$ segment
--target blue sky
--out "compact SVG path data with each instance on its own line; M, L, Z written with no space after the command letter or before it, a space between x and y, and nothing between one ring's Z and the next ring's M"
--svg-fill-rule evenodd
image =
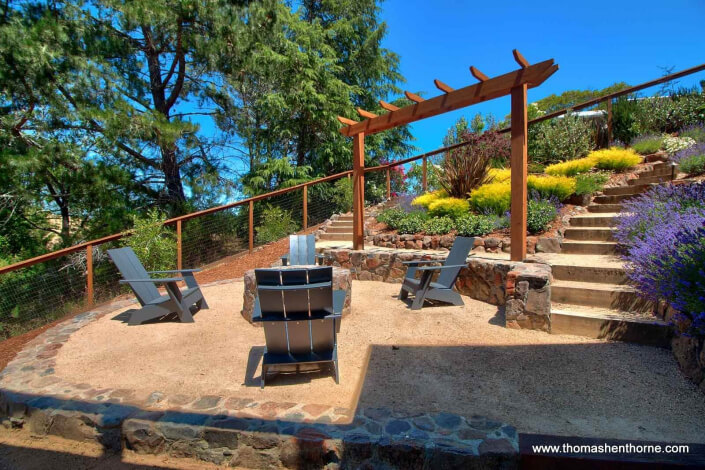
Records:
M676 71L705 62L705 1L612 0L519 2L513 1L472 2L455 0L388 0L382 4L382 20L387 23L388 33L383 45L401 56L401 71L407 80L404 89L425 92L427 97L439 94L432 81L436 77L456 89L474 83L468 67L474 65L490 77L517 69L511 51L516 47L531 63L553 58L561 68L541 86L529 91L529 101L535 101L550 94L572 89L602 88L621 80L633 85L663 76L662 67L675 67ZM509 112L509 99L505 97L412 124L412 132L417 139L415 144L422 152L440 148L445 131L461 116L471 117L477 112L490 113L501 119ZM705 78L705 71L680 80L679 85L690 86Z

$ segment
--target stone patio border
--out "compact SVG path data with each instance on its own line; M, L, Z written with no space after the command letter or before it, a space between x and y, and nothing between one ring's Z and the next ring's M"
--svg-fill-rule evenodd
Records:
M94 441L111 450L130 449L139 453L166 454L176 457L191 457L215 463L252 468L356 468L360 466L395 468L467 468L490 467L517 468L519 455L518 436L514 427L478 416L466 417L445 413L406 415L384 408L369 408L355 411L326 405L264 402L239 397L170 395L157 391L142 396L129 389L97 389L88 383L74 384L63 380L55 374L57 353L74 332L104 316L137 303L129 300L120 300L78 315L46 331L30 342L0 374L0 411L3 425L8 428L25 428L36 435L55 435L79 441ZM237 279L213 282L202 287L243 281Z

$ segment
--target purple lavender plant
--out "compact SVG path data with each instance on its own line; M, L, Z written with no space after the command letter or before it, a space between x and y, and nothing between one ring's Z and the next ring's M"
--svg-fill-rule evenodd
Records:
M684 160L705 155L705 142L700 142L695 145L686 149L681 150L675 153L671 158L671 160L677 163L680 163Z

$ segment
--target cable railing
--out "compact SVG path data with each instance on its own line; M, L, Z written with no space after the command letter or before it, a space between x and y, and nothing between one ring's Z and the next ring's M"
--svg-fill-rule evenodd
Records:
M120 245L122 238L130 236L131 232L126 231L75 245L0 268L0 337L27 330L77 310L89 308L96 303L108 300L123 292L118 281L120 277L107 255L107 250ZM178 269L204 266L231 256L250 253L257 247L271 241L261 223L268 206L279 207L291 220L291 231L305 231L327 219L342 207L331 201L335 182L343 178L350 178L353 172L349 170L343 172L234 202L169 219L163 223L171 232L176 245L174 267ZM391 198L393 183L392 172L395 167L421 160L422 170L422 190L427 191L429 159L469 144L463 142L363 170L370 175L365 184L369 203ZM612 100L619 97L705 70L705 63L697 66L584 102L528 121L529 126L567 113L607 102L608 142L612 141L611 124ZM384 176L372 175L384 171ZM498 131L509 132L510 127Z

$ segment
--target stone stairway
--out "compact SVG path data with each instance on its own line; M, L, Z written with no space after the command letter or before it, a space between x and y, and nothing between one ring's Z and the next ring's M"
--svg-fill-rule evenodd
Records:
M320 234L320 240L325 241L352 241L353 221L353 217L351 213L341 215L335 220L334 220L326 227L325 232Z
M652 184L671 181L671 168L667 163L659 162L652 165L652 169L627 182L628 186L608 188L594 198L586 213L574 216L570 219L570 225L565 231L561 255L547 261L553 266L552 301L552 332L558 334L572 334L597 338L612 339L661 346L667 346L670 332L666 324L652 316L653 305L640 299L632 287L626 285L627 278L620 260L616 255L616 244L613 239L614 226L623 202L643 192Z

